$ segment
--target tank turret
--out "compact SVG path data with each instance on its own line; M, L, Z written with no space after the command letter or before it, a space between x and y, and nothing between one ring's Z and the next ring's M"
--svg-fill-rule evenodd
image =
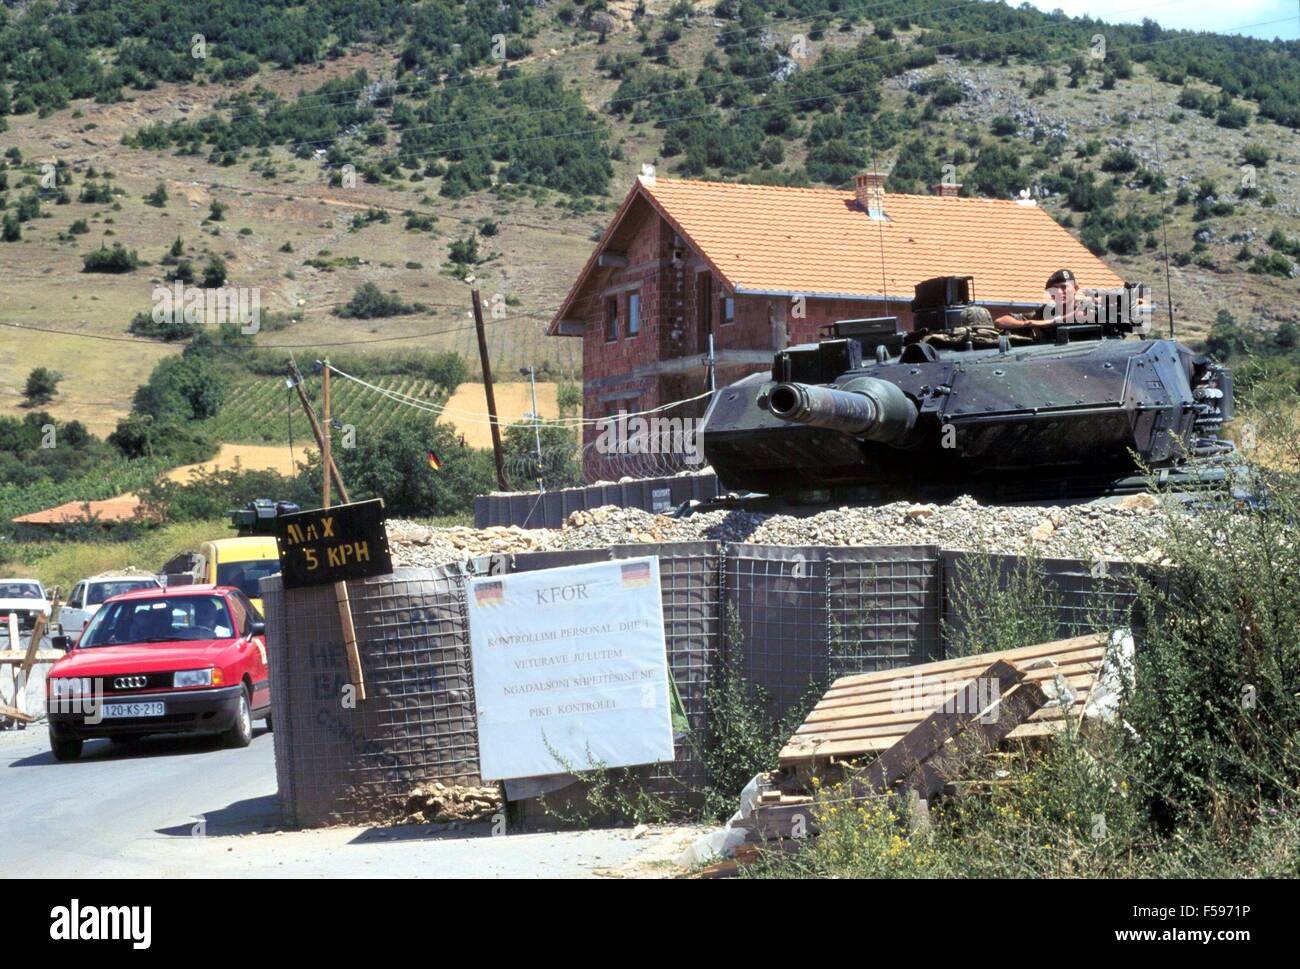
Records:
M704 418L704 456L729 490L782 495L829 489L852 489L857 497L922 498L968 493L996 498L1080 497L1141 488L1151 470L1164 477L1223 474L1203 467L1233 450L1219 435L1222 423L1233 416L1230 372L1174 340L1133 335L1141 320L1100 300L1085 314L1009 328L992 327L986 310L972 305L914 306L914 317L935 327L903 333L892 318L842 321L831 326L820 341L776 351L771 374L753 375L716 393ZM929 281L918 286L918 294L965 294L966 286Z

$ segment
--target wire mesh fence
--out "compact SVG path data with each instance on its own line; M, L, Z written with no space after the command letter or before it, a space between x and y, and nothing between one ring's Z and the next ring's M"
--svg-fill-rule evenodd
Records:
M942 658L969 619L959 604L984 594L988 574L1013 591L1009 578L1031 560L945 551L935 546L795 547L690 542L497 555L434 569L400 569L393 575L348 584L369 698L352 704L343 701L350 681L332 586L284 592L277 577L262 582L268 616L277 776L285 818L299 825L364 821L382 814L422 783L478 784L477 734L465 594L470 574L504 574L651 555L658 556L668 664L691 730L677 739L674 762L633 769L646 790L689 802L708 780L700 752L710 739L710 690L726 661L781 714L796 708L841 675L895 668ZM1129 624L1136 597L1136 574L1122 567L1068 560L1032 561L1035 580L1044 587L1045 630L1062 637L1111 624ZM526 822L540 817L536 806L523 812Z
M286 592L277 577L263 581L262 590L267 611L277 778L283 812L290 823L305 825L362 821L384 814L421 783L478 784L477 735L462 578L458 568L400 569L392 576L347 583L368 698L356 699L343 647L342 630L333 585Z

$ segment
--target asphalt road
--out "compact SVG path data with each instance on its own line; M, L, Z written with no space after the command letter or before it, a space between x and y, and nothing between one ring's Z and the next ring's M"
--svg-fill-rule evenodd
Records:
M583 877L598 874L664 874L666 862L699 833L690 829L656 829L635 838L628 829L491 835L486 824L451 832L418 825L384 828L341 827L306 831L280 830L272 737L259 723L250 748L227 749L208 738L158 737L119 747L106 740L87 741L80 761L58 763L49 751L46 726L38 722L21 731L0 730L0 870L8 877L307 877Z

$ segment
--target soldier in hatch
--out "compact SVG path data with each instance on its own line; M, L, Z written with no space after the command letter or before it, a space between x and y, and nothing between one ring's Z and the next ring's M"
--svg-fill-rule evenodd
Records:
M999 329L1037 334L1061 324L1095 322L1096 315L1092 307L1093 300L1091 296L1079 294L1077 279L1071 270L1062 268L1053 273L1045 284L1045 301L1033 315L1008 314L998 318L994 323Z

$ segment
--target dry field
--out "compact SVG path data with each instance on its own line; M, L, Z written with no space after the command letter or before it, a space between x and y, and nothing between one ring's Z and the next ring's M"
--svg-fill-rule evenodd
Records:
M448 401L442 423L452 425L463 435L470 446L487 449L492 447L490 423L486 419L487 407L483 383L463 383ZM524 414L532 410L531 390L528 383L503 383L495 385L495 399L500 423L503 427L524 420ZM554 383L537 383L537 407L544 420L558 417L557 393L558 385Z

